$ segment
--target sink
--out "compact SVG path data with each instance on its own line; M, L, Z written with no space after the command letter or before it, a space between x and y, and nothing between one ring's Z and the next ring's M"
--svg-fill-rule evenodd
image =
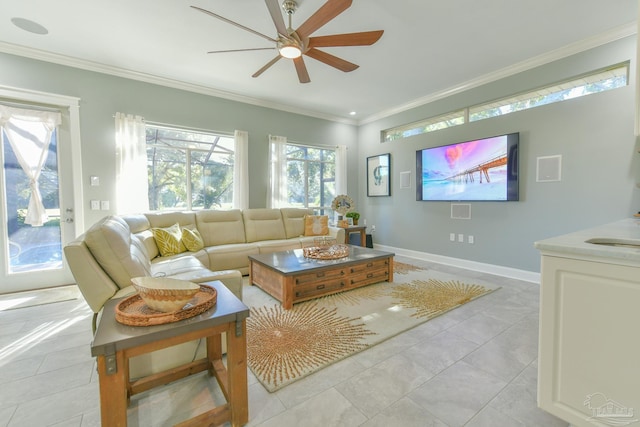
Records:
M593 244L609 246L618 247L623 247L636 249L640 249L640 240L625 239L609 238L592 238L584 242Z

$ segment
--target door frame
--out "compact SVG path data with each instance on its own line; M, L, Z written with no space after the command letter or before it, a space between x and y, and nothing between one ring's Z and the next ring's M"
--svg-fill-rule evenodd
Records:
M71 167L72 186L74 220L71 224L67 223L66 227L72 227L74 237L84 232L84 214L82 169L81 140L79 113L80 98L13 87L0 85L0 97L14 100L18 102L22 101L52 105L67 110L69 114L69 123L70 155L71 165L63 164L58 167ZM0 289L0 294L62 285L64 283L58 283L47 285L37 284L28 289L22 286L20 279L16 279L14 283ZM63 268L69 278L69 284L74 282L63 252ZM69 240L68 233L62 233L61 240L63 247ZM3 241L3 247L7 240L6 232L2 231L0 237ZM63 219L64 211L61 197L61 220ZM9 276L5 276L6 281Z

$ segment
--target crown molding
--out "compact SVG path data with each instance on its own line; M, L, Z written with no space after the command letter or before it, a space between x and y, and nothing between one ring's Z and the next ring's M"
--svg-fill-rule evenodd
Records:
M91 61L8 43L0 41L0 52L75 68L148 83L229 100L261 107L318 118L330 121L353 125L357 125L358 121L300 108L246 96L201 85L181 81L118 67L111 66Z
M637 33L637 24L635 21L601 34L567 45L563 47L526 60L505 68L479 77L441 91L430 94L407 103L380 112L362 119L356 124L361 125L373 122L432 102L499 80L572 55L633 35Z

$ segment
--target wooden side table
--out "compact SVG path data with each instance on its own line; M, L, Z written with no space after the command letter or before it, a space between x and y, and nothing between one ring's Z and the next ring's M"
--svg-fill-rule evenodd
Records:
M360 233L360 246L365 247L366 247L366 226L350 226L345 228L345 244L349 244L350 239L349 237L351 233L356 233L356 232Z
M127 426L127 407L130 396L207 369L211 376L215 376L228 402L179 424L180 427L208 425L219 425L229 421L233 427L242 426L248 422L247 360L246 353L246 319L249 315L249 308L219 281L205 283L217 290L217 304L206 312L194 317L180 321L156 326L127 326L115 321L115 307L120 300L109 301L105 306L91 346L92 355L97 358L100 392L101 420L102 426ZM130 381L128 364L131 357L194 340L206 337L207 357L166 371ZM221 335L226 331L227 355L227 366L223 365Z

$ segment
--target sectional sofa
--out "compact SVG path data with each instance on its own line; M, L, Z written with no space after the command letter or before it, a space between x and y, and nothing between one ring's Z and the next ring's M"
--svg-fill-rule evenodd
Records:
M200 283L218 279L242 300L242 276L249 273L249 255L301 248L320 234L332 236L340 242L344 242L344 229L325 226L309 231L309 219L317 219L311 210L292 208L277 209L205 210L182 212L157 212L105 217L92 226L83 234L65 246L64 251L74 277L86 301L94 312L94 330L102 308L109 299L123 297L134 293L130 278L140 276L166 276ZM179 365L186 360L192 360L198 349L204 347L192 342L131 359L130 376L134 378L147 375ZM176 238L177 231L179 241L165 242L165 236L172 235Z

